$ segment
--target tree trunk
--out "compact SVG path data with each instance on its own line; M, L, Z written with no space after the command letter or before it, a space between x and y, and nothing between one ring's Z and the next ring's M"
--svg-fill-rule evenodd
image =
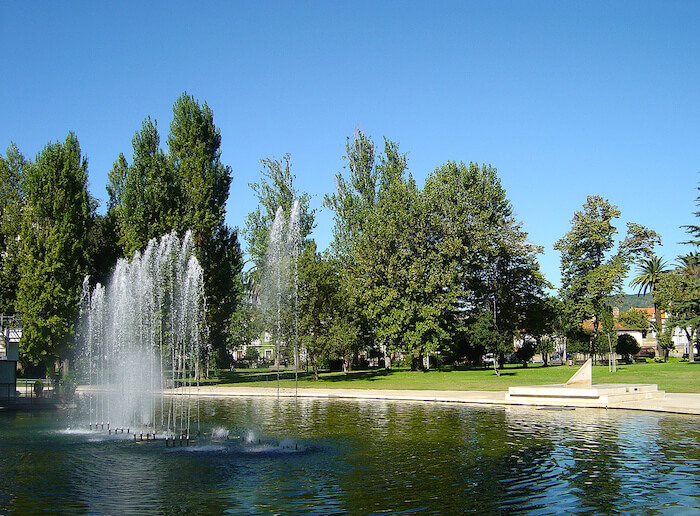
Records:
M691 332L688 331L687 328L684 328L688 342L688 350L689 362L694 362L694 351L695 343L693 340L694 334L695 336L695 331Z

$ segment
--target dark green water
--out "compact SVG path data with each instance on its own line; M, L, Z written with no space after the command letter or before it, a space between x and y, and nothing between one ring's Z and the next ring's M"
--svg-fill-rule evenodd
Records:
M65 412L0 414L0 514L395 514L566 514L694 514L700 512L700 418L636 412L583 409L563 411L421 403L365 401L207 398L200 401L201 437L189 447L166 448L163 441L138 443L124 437L88 431L78 415ZM229 440L210 438L228 431Z

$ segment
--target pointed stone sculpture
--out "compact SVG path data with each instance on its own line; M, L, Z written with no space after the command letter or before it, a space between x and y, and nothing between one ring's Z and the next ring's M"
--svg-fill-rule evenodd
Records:
M592 387L592 359L588 359L570 379L566 382L565 386L578 387Z

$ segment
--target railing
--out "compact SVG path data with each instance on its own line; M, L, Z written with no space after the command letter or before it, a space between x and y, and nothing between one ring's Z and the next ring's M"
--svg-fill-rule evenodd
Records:
M21 378L16 380L16 383L0 383L0 401L19 401L31 399L42 399L56 401L66 401L72 398L74 392L73 383L45 378L43 379L29 379ZM41 381L41 389L35 388L37 381Z

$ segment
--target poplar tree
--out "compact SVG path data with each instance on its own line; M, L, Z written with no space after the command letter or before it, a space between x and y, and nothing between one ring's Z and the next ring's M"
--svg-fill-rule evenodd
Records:
M132 140L133 157L130 165L122 153L118 158L108 176L109 209L116 221L120 245L125 256L131 257L135 251L143 249L150 239L159 237L175 228L179 228L180 191L170 163L160 146L160 138L156 124L149 116L142 124L141 130L136 132Z
M25 169L28 163L15 145L11 144L8 148L5 156L0 156L0 254L1 258L0 263L0 313L11 314L17 311L15 307L20 276L21 225L23 202L22 183Z
M64 358L69 348L69 339L72 334L83 278L87 271L89 261L87 241L94 215L95 205L87 190L87 159L82 157L77 137L70 132L64 143L49 143L38 155L35 161L27 166L24 180L25 210L21 232L22 248L20 268L21 273L17 306L23 318L24 328L21 342L22 354L34 361L43 361L49 368L60 358Z
M226 350L229 337L230 321L241 295L241 283L242 258L237 231L224 224L225 208L231 182L231 168L221 162L221 135L213 120L213 113L206 103L201 105L193 96L184 93L173 105L173 116L167 141L169 162L174 176L176 188L174 194L179 194L179 209L172 223L173 227L181 232L190 230L194 233L195 253L204 271L205 294L207 299L207 321L209 329L209 338L215 352L218 367L226 367L230 359Z

